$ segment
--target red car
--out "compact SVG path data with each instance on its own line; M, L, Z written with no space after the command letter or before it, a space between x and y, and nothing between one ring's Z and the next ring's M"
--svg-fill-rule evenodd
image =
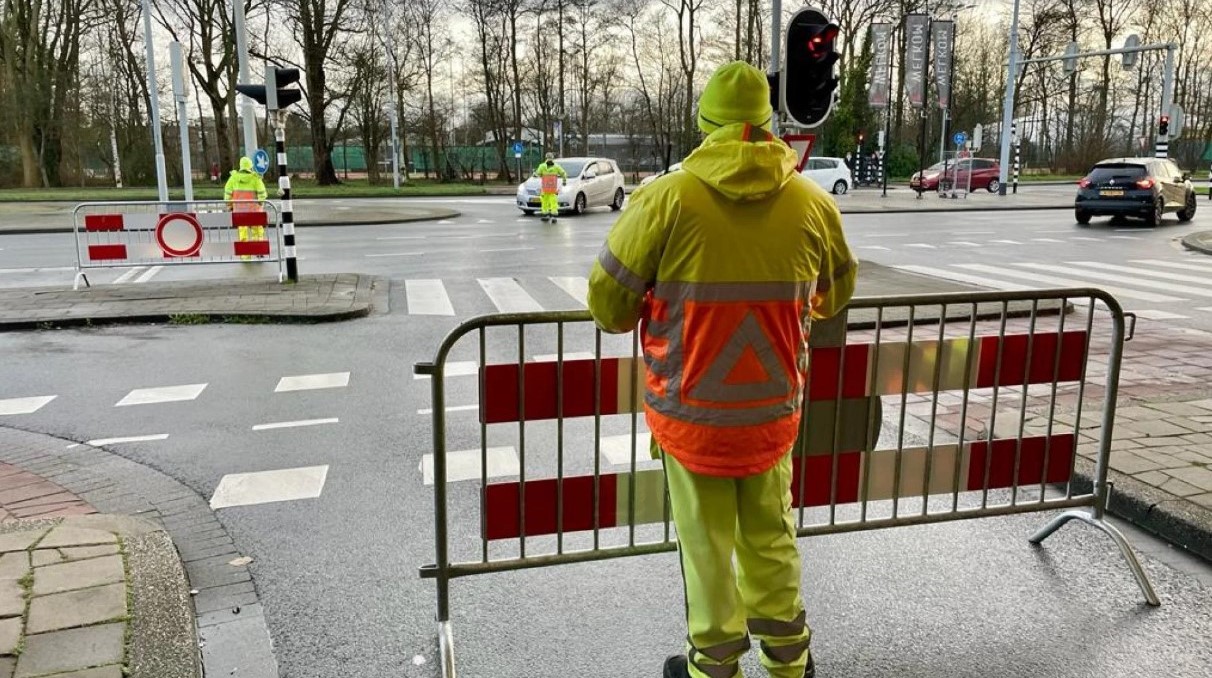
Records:
M965 189L970 185L972 190L983 188L990 192L997 192L1001 186L999 178L1000 166L997 160L980 158L969 158L945 163L936 163L922 172L913 174L910 181L910 187L919 192L938 190L940 179L945 176L949 184L952 180L957 189Z

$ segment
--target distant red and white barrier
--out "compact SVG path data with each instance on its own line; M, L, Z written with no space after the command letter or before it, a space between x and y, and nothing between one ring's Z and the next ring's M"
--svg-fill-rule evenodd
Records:
M212 201L186 202L126 202L86 203L77 206L74 212L74 227L77 255L77 272L73 288L78 289L81 281L88 285L85 269L100 268L228 263L277 263L280 282L284 276L279 209L271 203Z

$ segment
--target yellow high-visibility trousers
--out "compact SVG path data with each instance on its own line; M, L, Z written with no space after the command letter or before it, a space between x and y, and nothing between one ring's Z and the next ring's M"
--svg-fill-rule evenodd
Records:
M540 198L541 202L541 215L558 217L558 193L543 193Z
M760 659L773 678L802 678L809 658L810 634L800 592L801 563L796 541L791 499L792 460L789 452L770 471L746 478L724 478L699 475L686 470L672 455L663 455L673 517L676 526L685 590L690 674L694 678L728 678L741 675L739 660L750 647L749 634L761 643Z

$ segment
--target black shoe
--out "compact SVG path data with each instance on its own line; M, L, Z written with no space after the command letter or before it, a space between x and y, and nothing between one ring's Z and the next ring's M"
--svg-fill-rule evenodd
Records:
M690 678L688 667L688 658L684 655L676 655L668 658L664 665L663 678Z
M804 674L804 678L815 678L815 668L813 659L810 650L809 652L806 665Z

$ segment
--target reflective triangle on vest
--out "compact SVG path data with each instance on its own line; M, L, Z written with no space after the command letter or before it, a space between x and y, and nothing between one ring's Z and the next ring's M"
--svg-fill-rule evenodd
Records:
M751 311L746 311L742 320L699 380L690 390L688 396L699 401L735 404L787 397L791 390L791 385L786 371L768 337Z

